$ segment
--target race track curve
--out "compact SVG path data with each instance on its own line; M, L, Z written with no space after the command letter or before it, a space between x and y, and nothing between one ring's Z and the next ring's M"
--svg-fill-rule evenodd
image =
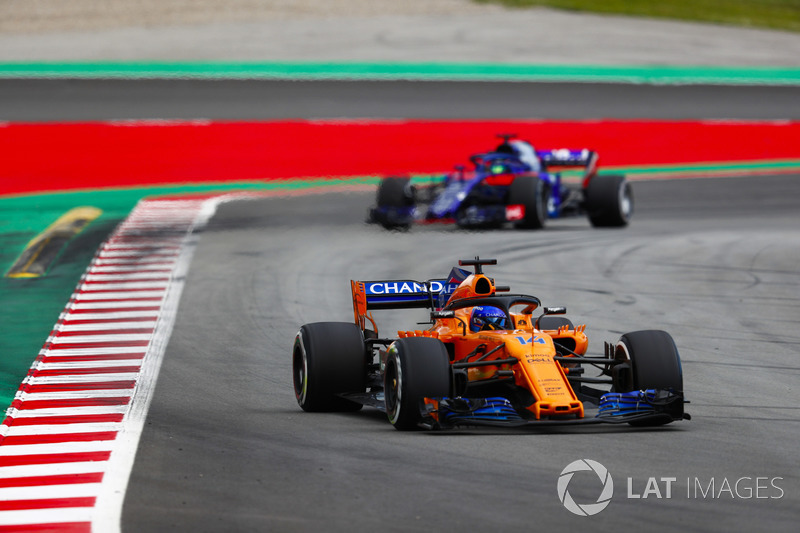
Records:
M800 422L798 381L800 254L800 176L635 182L636 214L631 227L621 230L593 230L584 219L554 221L546 231L463 231L428 227L393 233L363 223L372 194L358 193L240 201L223 205L200 238L139 449L123 509L123 531L530 531L536 529L623 531L650 525L657 531L794 531L800 507L800 476L795 455ZM545 305L566 305L575 324L586 323L592 354L627 331L656 328L671 332L681 352L691 420L652 430L612 427L400 433L378 411L367 408L355 414L307 414L294 401L289 356L295 332L303 322L352 319L349 279L429 278L446 274L458 259L477 255L500 260L491 273L499 282L541 297ZM561 505L556 488L559 475L570 462L585 458L601 462L612 476L616 488L610 506L592 518L574 516ZM568 486L574 501L593 503L601 491L598 477L582 472ZM426 318L422 311L375 313L386 335Z
M126 495L122 531L438 531L623 530L650 526L656 530L729 531L795 531L800 505L800 475L795 454L800 428L798 377L800 254L800 175L635 182L636 213L630 229L594 230L582 219L553 222L546 231L461 231L430 227L395 234L362 223L373 194L357 193L241 201L223 205L203 232L189 274ZM566 305L574 323L586 323L593 354L628 330L662 328L672 333L681 352L691 420L656 430L605 427L512 431L397 432L372 408L353 414L306 414L297 407L292 390L289 352L298 327L310 321L351 319L349 279L427 278L446 274L459 257L496 257L501 264L491 271L500 283L540 296L547 305ZM382 84L377 92L365 84L310 84L237 82L25 82L3 84L3 115L12 120L103 120L131 118L464 117L798 119L797 88L748 88L506 84ZM615 483L613 499L605 510L591 518L574 516L561 505L556 488L562 469L578 459L592 459L606 466ZM580 471L569 485L570 496L580 503L593 503L601 491L599 478ZM385 334L425 319L422 312L378 314Z

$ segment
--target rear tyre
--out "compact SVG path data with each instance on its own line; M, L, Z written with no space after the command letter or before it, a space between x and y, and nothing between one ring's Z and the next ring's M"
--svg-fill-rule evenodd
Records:
M441 398L450 396L452 378L449 358L444 344L437 339L420 337L400 339L394 342L388 350L384 375L384 394L386 410L390 422L397 430L412 430L418 428L423 419L424 398Z
M293 368L294 386L297 402L304 411L314 412L353 411L361 409L362 404L342 398L337 394L356 392L364 392L366 388L366 350L361 330L357 325L349 323L331 322L321 322L303 325L297 335L294 343L292 360Z
M616 347L618 355L629 358L630 370L625 377L621 379L616 388L621 392L627 392L635 390L660 389L672 390L677 393L682 393L683 389L682 370L679 353L673 339L669 333L659 330L645 330L623 334ZM641 422L635 422L631 425L661 425L672 421L672 417L665 415L663 419Z
M586 206L590 222L595 227L622 227L627 226L633 213L633 205L634 207L632 188L623 175L613 175L611 176L594 176L585 190Z
M547 218L547 206L549 189L546 183L537 176L529 175L516 176L509 189L508 202L509 205L523 205L525 209L524 219L516 223L515 227L521 229L539 229L544 228Z

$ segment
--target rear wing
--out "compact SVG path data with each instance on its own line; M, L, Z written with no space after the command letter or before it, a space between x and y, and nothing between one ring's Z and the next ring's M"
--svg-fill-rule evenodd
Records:
M369 311L375 309L404 309L425 308L433 310L440 310L446 303L453 292L469 274L469 272L455 267L448 278L423 281L407 280L351 281L351 287L355 321L363 330L366 326L366 320L370 320L376 332L377 329Z
M563 148L564 149L542 150L537 150L536 153L541 162L545 170L554 167L583 167L588 178L596 173L599 156L597 152L587 149L575 150Z
M451 284L443 279L435 279L423 282L408 280L398 280L351 282L357 286L357 291L362 292L365 298L367 310L377 309L436 308L439 300L438 296L443 292L449 295L459 283Z

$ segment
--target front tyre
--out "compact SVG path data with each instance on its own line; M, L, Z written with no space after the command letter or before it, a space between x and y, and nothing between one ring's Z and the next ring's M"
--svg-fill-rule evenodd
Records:
M627 390L666 389L671 389L677 392L683 392L682 370L678 350L670 334L660 330L646 330L623 334L616 348L625 352L630 360L632 380Z
M415 203L415 194L413 186L411 184L410 178L402 176L391 176L383 179L378 186L376 202L379 207L393 207L397 208L406 207L412 207Z
M659 330L645 330L622 334L616 348L619 359L629 359L630 371L624 373L618 377L615 387L619 392L654 389L659 390L667 390L682 395L683 387L682 370L679 353L674 341L669 333ZM683 414L682 400L679 409L670 416L665 414L664 418L640 423L633 422L632 425L660 425L671 422L675 418Z
M397 430L410 430L417 429L423 420L424 398L440 398L449 396L451 389L451 369L448 355L444 344L437 339L420 337L398 339L388 349L384 377L384 395L386 411L390 422Z
M321 322L303 325L295 338L292 357L294 388L297 402L304 411L314 412L353 411L361 409L362 404L342 398L338 394L356 392L364 392L366 388L366 350L361 330L357 325L351 323L331 322Z
M409 178L401 176L385 177L378 186L376 202L377 206L370 211L370 221L380 223L385 229L396 229L403 230L408 229L413 221L416 202L416 191Z
M593 176L585 190L586 207L591 224L595 227L622 227L627 226L632 216L634 203L632 189L624 175L612 175L608 176Z

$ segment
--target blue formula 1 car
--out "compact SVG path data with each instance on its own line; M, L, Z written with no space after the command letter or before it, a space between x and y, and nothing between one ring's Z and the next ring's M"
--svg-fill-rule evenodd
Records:
M597 175L598 153L587 149L536 150L529 142L515 139L513 135L500 135L503 141L494 151L473 155L470 159L475 168L468 172L463 166L427 185L415 185L408 176L385 177L380 183L377 193L377 205L369 210L368 221L380 224L389 229L404 229L416 222L437 222L454 223L463 228L497 227L510 222L517 228L542 229L548 220L570 216L587 215L593 227L625 227L633 214L633 195L630 185L623 175ZM560 171L570 167L584 170L578 183L569 183Z

